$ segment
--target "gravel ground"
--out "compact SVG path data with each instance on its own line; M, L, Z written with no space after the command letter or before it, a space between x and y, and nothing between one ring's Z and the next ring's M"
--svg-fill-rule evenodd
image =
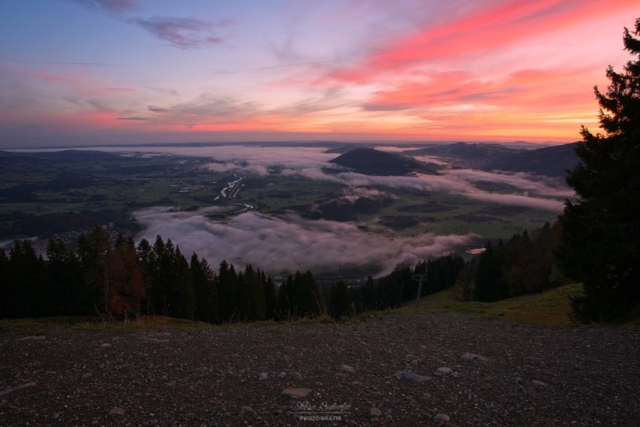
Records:
M111 330L83 331L51 326L32 335L34 330L6 328L0 334L0 426L155 426L278 426L282 425L395 426L640 426L640 331L629 329L577 328L549 328L518 325L502 321L484 321L460 315L420 315L413 317L390 315L354 324L288 324L251 326L241 325L194 331L175 329L139 329L127 334ZM314 417L334 420L311 421Z

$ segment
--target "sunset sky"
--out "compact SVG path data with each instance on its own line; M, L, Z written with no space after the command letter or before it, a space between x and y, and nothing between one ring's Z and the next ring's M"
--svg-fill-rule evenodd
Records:
M0 2L0 148L106 144L237 141L496 141L569 142L578 140L581 123L596 131L598 107L593 94L593 85L606 89L605 69L610 64L618 71L631 58L622 48L623 27L631 27L640 15L639 0L327 0L323 1L291 0L13 0Z

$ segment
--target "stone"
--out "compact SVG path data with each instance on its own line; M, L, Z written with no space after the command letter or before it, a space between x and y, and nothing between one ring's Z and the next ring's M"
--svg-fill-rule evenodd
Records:
M240 409L239 414L240 416L251 415L255 415L255 411L249 406L244 406Z
M436 372L440 374L447 375L452 373L453 372L451 368L445 367L439 367Z
M437 421L448 422L450 421L450 417L448 415L444 414L440 413L442 414L438 414L433 417L433 420Z
M288 374L287 378L292 381L302 381L303 377L300 372L292 372Z
M291 398L296 398L298 399L303 398L310 394L313 390L306 388L299 388L289 387L287 388L280 393Z
M109 343L104 343L100 345L102 346L100 347L105 348L109 348L113 346Z
M539 380L533 380L530 382L534 385L539 386L546 386L547 384Z
M382 416L382 411L379 409L375 407L371 407L369 412L369 416L373 418L374 417L378 417Z
M264 381L268 379L268 373L264 372L261 372L258 376L258 380L260 381Z
M430 378L429 376L423 376L407 371L399 371L392 375L396 378L401 379L406 379L415 382L420 383L431 379Z
M18 339L18 341L35 341L46 340L46 336L29 336Z
M340 366L339 369L341 372L350 373L355 373L355 369L348 365L344 364Z
M92 373L86 373L82 375L82 378L91 378L93 376Z
M125 409L119 407L115 407L109 411L109 414L112 415L117 415L121 416L125 415Z
M56 412L55 411L52 415L52 419L55 420L59 419L60 418L60 414Z
M461 356L462 360L470 361L474 361L476 360L487 363L491 362L491 359L488 358L477 354L471 353L466 353Z

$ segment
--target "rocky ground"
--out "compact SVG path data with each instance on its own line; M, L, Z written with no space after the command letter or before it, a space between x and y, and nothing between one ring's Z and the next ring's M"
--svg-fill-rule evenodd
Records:
M502 321L485 321L458 315L420 315L414 317L391 315L353 324L289 324L250 326L242 325L190 331L179 329L138 329L126 334L112 330L75 330L55 326L37 330L4 327L0 335L0 426L227 426L335 425L370 426L637 426L640 422L640 331L629 329L573 328L555 329L517 325Z

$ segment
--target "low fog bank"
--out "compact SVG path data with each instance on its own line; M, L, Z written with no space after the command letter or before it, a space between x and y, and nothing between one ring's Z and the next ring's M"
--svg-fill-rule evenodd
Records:
M561 210L563 203L561 199L573 197L575 193L562 182L555 178L519 172L510 172L498 171L490 172L467 169L443 169L440 175L390 176L370 176L347 171L340 171L339 167L328 162L338 155L335 153L327 153L325 148L316 146L308 147L234 145L227 145L184 147L172 146L146 147L88 147L84 149L126 153L147 153L211 158L212 162L205 167L216 172L233 172L245 175L266 177L273 173L277 173L287 176L298 176L310 179L333 182L351 187L368 186L386 186L392 188L405 188L428 192L445 192L473 199L506 205L519 206L545 210ZM508 185L513 190L503 189L500 193L481 190L476 184L481 182ZM440 164L446 164L436 157L416 156L418 160ZM407 147L384 146L375 148L393 152L403 152ZM339 173L326 174L326 167Z
M471 234L439 236L427 234L411 237L394 237L390 231L381 227L362 229L355 224L321 220L305 220L294 214L278 217L252 212L243 213L224 222L214 222L205 217L208 210L193 212L170 212L168 208L151 208L134 212L135 217L146 229L136 237L148 239L152 244L157 235L170 239L179 246L183 254L190 256L194 251L209 261L215 267L223 258L237 266L251 264L272 274L287 270L291 271L306 269L316 270L327 268L335 269L348 265L372 265L371 276L389 274L399 264L414 264L431 256L437 256L469 246L477 236Z
M371 176L343 170L327 161L335 158L336 154L323 152L322 148L244 147L208 147L206 151L214 157L215 161L206 166L211 170L219 172L230 172L265 177L273 173L277 173L287 176L298 176L314 180L327 181L353 187L385 186L392 188L405 188L428 192L445 192L487 202L546 210L558 209L564 203L557 198L572 197L574 193L560 181L555 178L524 173L503 172L499 171L489 172L466 169L443 169L440 175L391 176ZM499 193L482 190L473 184L480 182L500 184L513 188L508 192L504 191ZM326 173L327 168L333 169L334 173Z

